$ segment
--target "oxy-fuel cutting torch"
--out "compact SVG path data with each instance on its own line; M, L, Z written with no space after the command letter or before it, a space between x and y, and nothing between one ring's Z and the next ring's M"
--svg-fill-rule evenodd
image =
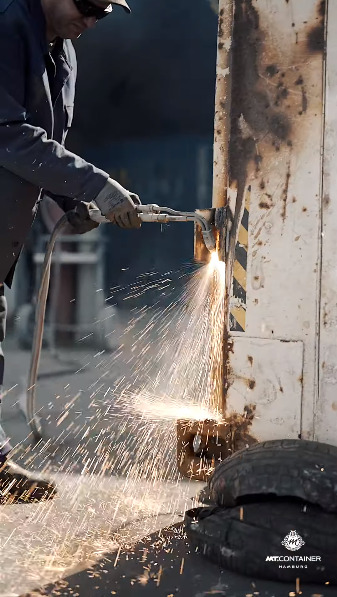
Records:
M42 439L42 432L40 420L35 411L35 407L36 385L42 344L47 297L49 288L50 271L53 249L58 236L68 224L68 220L65 214L55 226L48 244L43 264L41 281L37 301L35 313L35 324L28 384L26 396L27 418L35 440L38 441ZM147 205L137 205L136 209L142 222L152 222L164 224L172 222L192 222L200 226L204 243L209 252L213 252L216 248L216 244L212 226L214 217L214 210L208 210L209 219L197 212L187 212L179 211L166 207L161 207L155 204L149 204ZM88 212L91 219L98 223L111 223L111 221L105 218L101 213L99 209L93 209Z

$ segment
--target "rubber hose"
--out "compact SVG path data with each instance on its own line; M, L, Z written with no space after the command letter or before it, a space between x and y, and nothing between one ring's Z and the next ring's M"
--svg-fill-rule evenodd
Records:
M40 421L35 411L36 401L36 390L37 378L42 346L46 305L48 295L50 278L51 260L53 251L57 238L69 222L65 214L57 223L51 235L47 248L42 268L42 275L35 312L35 323L31 358L26 396L27 414L28 423L36 441L42 440L42 433Z

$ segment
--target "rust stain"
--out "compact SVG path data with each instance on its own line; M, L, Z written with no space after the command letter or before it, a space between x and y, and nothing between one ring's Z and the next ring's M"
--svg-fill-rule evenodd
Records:
M294 47L292 57L281 62L279 49L271 32L264 28L263 14L259 12L259 3L255 0L236 0L233 34L232 77L232 103L229 166L230 187L238 192L234 217L233 233L238 228L243 207L246 187L254 177L261 190L259 208L266 211L259 213L259 219L254 237L261 248L264 244L259 237L269 210L277 204L282 220L285 221L292 202L296 203L296 198L289 194L290 179L292 175L292 151L296 151L299 135L294 135L303 127L299 115L303 115L303 121L308 122L308 112L315 97L311 92L311 77L307 74L308 48L317 51L320 43L324 48L324 27L325 1L317 3L318 14L315 21L311 20L301 30L298 41L300 47ZM271 166L280 168L284 178L280 188L273 189L273 198L269 199L267 191L274 178L268 174ZM226 354L225 373L225 388L229 387L229 354L233 349L230 345ZM233 254L233 246L230 245L229 255ZM294 35L289 22L289 34ZM279 157L275 152L281 152ZM259 304L256 298L254 304Z
M311 28L307 36L307 46L309 51L313 53L321 52L325 51L326 42L325 37L325 22L326 4L326 0L321 0L318 7L318 15L315 20L318 20L318 24Z
M306 93L305 88L304 86L301 87L302 97L302 109L301 114L306 112L308 107L308 101Z
M228 342L228 353L230 353L234 354L234 343L233 339L229 339Z
M266 67L265 71L268 77L273 78L279 71L279 70L276 64L271 64Z
M228 457L241 448L258 442L249 432L255 416L256 404L245 405L243 414L234 413L226 417L222 423L210 420L198 421L178 420L177 425L177 465L180 473L185 477L196 480L206 481L214 471L216 464ZM200 439L200 446L196 454L193 447L193 441L197 435Z
M198 421L179 420L177 423L177 464L179 472L185 477L192 479L205 480L211 475L214 470L216 463L226 458L229 454L230 429L226 422L220 426L217 422L212 420ZM200 449L195 453L193 442L197 435L200 439Z
M259 26L259 14L252 0L236 0L233 36L232 94L235 99L232 103L232 117L230 151L230 177L231 183L236 182L238 194L237 204L240 211L247 177L248 162L255 161L256 171L259 171L263 157L257 152L257 140L269 138L277 147L288 139L291 133L291 121L286 114L272 105L268 88L268 80L278 74L280 68L273 62L263 69L261 78L260 73L262 56L265 51L264 42L264 35ZM283 82L278 91L280 96L279 101L284 100L288 92ZM282 80L285 73L281 73L280 82Z
M298 92L290 95L290 84L294 86L294 80L287 71L281 69L274 59L266 63L267 54L273 54L273 47L269 45L269 37L260 27L259 12L253 0L236 0L233 36L232 95L236 99L232 103L231 128L229 159L230 186L237 191L237 198L229 254L233 253L235 249L233 239L237 230L242 212L245 190L247 185L248 169L253 166L258 174L263 167L263 159L268 159L267 150L279 152L283 144L292 148L292 122L299 109L307 108L304 95L300 104ZM290 174L289 170L282 199L283 203L282 217L286 217L286 204ZM266 192L259 202L260 209L269 210L273 205L272 200L268 201ZM267 186L262 175L259 185L263 192ZM301 76L300 82L305 92L303 76ZM264 145L259 145L260 140Z
M283 204L281 214L281 216L283 220L284 221L286 217L287 207L287 202L289 186L290 176L291 178L290 166L290 162L289 160L287 169L285 185L282 194L282 198Z
M268 202L265 200L261 200L259 203L259 208L262 209L270 209L273 205L273 204Z
M223 26L223 19L224 9L222 9L220 10L219 21L218 32L218 36L220 39L222 38L224 33Z
M253 357L249 355L248 356L247 358L251 366L253 365Z
M253 390L255 388L256 384L256 380L252 379L249 379L248 382L248 386L250 390Z
M248 404L244 406L244 414L235 413L230 417L229 422L232 431L231 444L230 448L232 453L233 453L249 445L256 443L257 439L249 432L254 419L256 411L256 404Z
M254 238L255 240L259 239L262 229L263 230L265 223L264 225L264 221L259 227L254 235Z
M323 205L324 207L328 207L330 203L330 196L327 194L325 194L323 198Z
M284 86L284 81L281 79L277 86L278 91L275 98L274 103L275 106L279 106L282 102L282 101L288 97L289 93L288 89Z

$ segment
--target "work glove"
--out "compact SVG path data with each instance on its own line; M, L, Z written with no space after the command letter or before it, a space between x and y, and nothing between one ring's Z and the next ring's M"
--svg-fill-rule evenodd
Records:
M102 190L95 199L95 202L103 215L113 223L122 228L140 228L141 222L139 215L136 210L136 206L141 204L138 196L132 193L127 190L115 180L109 178Z
M66 211L66 215L69 223L71 227L68 234L83 234L96 228L100 225L91 219L89 215L89 209L97 209L95 204L82 201L76 201L75 204L76 204L75 208L69 211Z

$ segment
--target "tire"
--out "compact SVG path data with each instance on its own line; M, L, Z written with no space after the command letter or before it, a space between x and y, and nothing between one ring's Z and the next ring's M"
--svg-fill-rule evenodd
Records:
M246 449L241 450L219 464L209 482L209 497L211 502L219 506L231 507L237 505L269 499L273 497L295 498L318 505L328 512L337 512L337 448L331 445L307 440L273 440L256 444Z
M298 578L303 582L337 584L336 549L337 516L322 511L319 507L279 500L271 502L257 503L229 509L216 507L196 508L185 513L185 527L187 536L193 549L222 567L237 573L252 577L268 579L276 581L293 582ZM300 535L305 544L296 551L290 551L281 544L291 530ZM266 561L266 557L279 556L283 558L307 556L321 558L321 561ZM279 566L291 566L284 568Z

